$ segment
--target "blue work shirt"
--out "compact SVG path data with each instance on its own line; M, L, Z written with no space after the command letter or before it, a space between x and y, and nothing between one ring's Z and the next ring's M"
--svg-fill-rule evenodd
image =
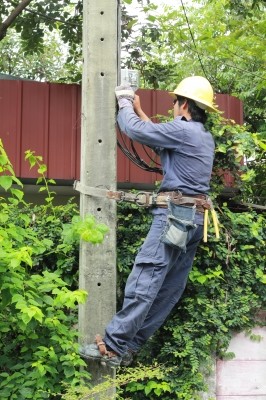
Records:
M118 123L122 131L131 139L155 149L160 156L163 173L163 178L158 191L167 191L178 190L185 194L207 194L210 188L209 186L212 170L214 155L214 141L211 133L207 131L202 123L191 120L188 121L182 117L176 117L173 121L164 123L157 123L142 121L135 113L132 106L121 108L118 114Z

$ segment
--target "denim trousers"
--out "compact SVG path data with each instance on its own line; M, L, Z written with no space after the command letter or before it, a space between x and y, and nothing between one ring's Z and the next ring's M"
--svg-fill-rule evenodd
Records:
M106 328L105 332L104 341L109 347L120 355L125 354L129 350L136 352L163 323L175 305L179 300L186 286L188 275L192 267L193 260L199 243L203 235L203 225L196 225L195 229L189 231L186 248L186 252L170 246L161 242L160 237L165 227L167 219L167 210L162 209L162 211L153 215L153 222L146 238L136 257L134 265L126 283L123 306L121 310L117 312Z

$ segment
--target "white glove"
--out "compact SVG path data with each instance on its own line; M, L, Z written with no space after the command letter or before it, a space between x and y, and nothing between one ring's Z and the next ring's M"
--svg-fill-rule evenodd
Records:
M135 95L133 90L128 83L123 85L117 86L115 89L115 93L117 100L119 108L121 108L134 105L133 104L134 98Z

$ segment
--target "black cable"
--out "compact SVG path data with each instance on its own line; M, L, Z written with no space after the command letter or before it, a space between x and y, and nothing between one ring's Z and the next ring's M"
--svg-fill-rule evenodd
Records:
M141 160L134 146L134 142L132 140L131 143L132 150L138 160L142 163L143 163L149 168L150 168L153 172L155 167L151 167L147 162L142 159ZM148 156L150 160L153 162L155 161L149 156ZM142 148L145 149L145 146L143 145L142 144ZM148 153L146 149L145 152L148 155Z
M135 148L134 143L131 139L131 147L134 154L139 163L146 167L146 168L152 172L159 172L160 168L159 169L155 167L151 167L145 160L141 159L136 149ZM150 157L149 157L152 162L154 160ZM146 146L142 145L143 148ZM147 155L147 150L146 153ZM161 171L160 173L162 173Z
M261 74L258 74L254 72L239 67L235 65L232 65L223 61L223 65L229 68L239 70L248 74L262 79L262 81L265 81L265 79L261 78ZM203 55L201 56L205 56L205 54L201 52L200 54L196 49L195 51L191 46L190 46L186 43L182 41L182 43L185 47L191 51L196 53L197 55L199 54ZM218 57L218 60L213 56L208 55L208 58L217 62L219 59ZM172 75L175 76L175 74L169 74L170 77ZM235 54L236 56L238 55L236 54Z
M161 164L156 161L155 160L155 159L151 157L149 153L148 153L146 148L143 144L142 147L147 156L150 160L152 162L156 165L160 166Z
M192 31L190 25L186 12L186 10L183 3L183 0L180 0L186 20L189 30L197 55L202 69L206 78L208 79L207 76L206 72L201 59L199 54L197 50L197 48Z
M124 139L123 135L118 124L117 123L117 127L123 144L122 145L118 139L117 140L117 144L120 149L125 156L137 166L142 169L149 172L153 172L157 173L162 174L162 169L159 167L153 167L149 166L145 160L141 159L134 145L134 142L130 139L131 152L130 150ZM147 150L145 150L145 151L147 155ZM145 147L144 145L143 148Z
M120 143L118 140L117 143L118 146L125 156L137 166L142 169L149 172L153 172L162 174L162 171L158 168L152 168L146 164L143 160L140 163L135 157L134 158L130 152L126 151Z

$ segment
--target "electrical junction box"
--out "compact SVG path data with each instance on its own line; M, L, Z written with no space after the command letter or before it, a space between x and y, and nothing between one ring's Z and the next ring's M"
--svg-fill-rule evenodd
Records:
M126 69L121 69L121 85L125 84L130 84L130 85L135 92L139 87L140 75L140 74L138 70Z

